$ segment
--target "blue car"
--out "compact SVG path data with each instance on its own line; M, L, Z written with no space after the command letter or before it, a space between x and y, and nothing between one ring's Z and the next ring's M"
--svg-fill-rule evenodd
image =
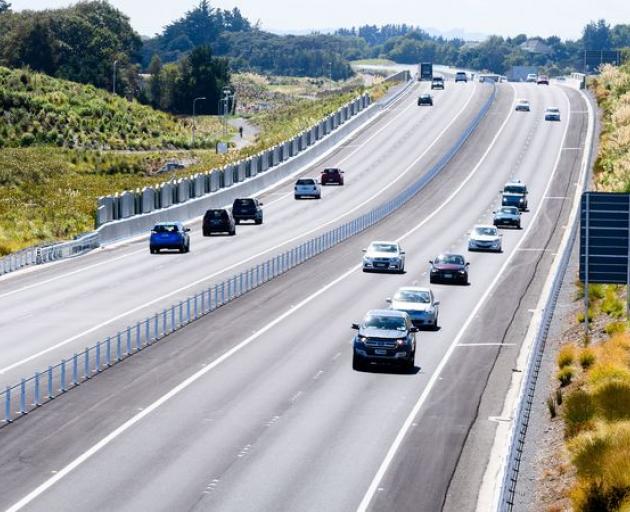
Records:
M185 253L190 251L190 239L189 235L190 229L183 226L182 222L162 222L155 225L151 232L150 241L150 254L157 254L163 249L179 250L180 253Z

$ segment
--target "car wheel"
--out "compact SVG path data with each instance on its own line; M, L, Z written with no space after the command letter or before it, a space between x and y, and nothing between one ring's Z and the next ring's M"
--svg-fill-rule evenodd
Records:
M360 357L355 354L353 354L352 366L353 370L357 371L361 371L365 368L363 362Z
M262 217L261 219L255 219L255 224L259 225L263 223Z
M186 251L184 252L189 253L190 251L190 244L189 242L186 246Z
M438 325L438 317L437 314L434 322L432 326L432 328L435 332L436 331L439 329Z
M232 236L236 235L236 230L234 229L232 229L229 233L230 236Z
M408 371L412 371L415 367L415 349L411 354L410 358L404 361L404 369Z
M152 254L156 254L158 253L157 249L156 249L152 247L150 247L150 253Z
M517 229L519 229L520 231L521 227L521 223L519 222L517 225Z
M316 199L321 199L321 194L318 194L316 197Z

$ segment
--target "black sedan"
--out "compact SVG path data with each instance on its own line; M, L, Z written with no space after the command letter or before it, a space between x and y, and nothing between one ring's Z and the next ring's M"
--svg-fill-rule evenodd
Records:
M446 282L450 283L469 284L468 277L469 264L462 255L450 253L445 253L440 255L430 262L431 266L430 273L430 283Z
M433 100L431 95L429 94L423 94L418 97L417 105L420 106L426 105L431 106L433 106Z

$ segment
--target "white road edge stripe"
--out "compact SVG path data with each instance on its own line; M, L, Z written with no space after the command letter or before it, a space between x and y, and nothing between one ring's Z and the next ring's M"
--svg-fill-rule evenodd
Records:
M231 357L288 317L360 269L362 265L358 263L340 276L300 302L253 334L192 375L117 428L72 461L54 475L6 510L6 512L17 512L30 503L78 467L152 412L183 391L213 369ZM464 181L436 210L419 224L396 240L401 241L424 225L446 206L465 185L477 171L487 156L512 115L512 109L481 159ZM512 85L515 99L516 91Z
M304 238L340 220L373 201L384 192L405 176L430 151L467 108L474 96L475 87L462 108L421 154L405 169L395 178L391 180L377 192L361 203L343 213L330 221L323 223L312 229L257 253L185 285L181 287L126 311L105 321L46 348L40 351L0 369L0 374L3 374L91 333L132 314L187 290L266 254L293 242Z

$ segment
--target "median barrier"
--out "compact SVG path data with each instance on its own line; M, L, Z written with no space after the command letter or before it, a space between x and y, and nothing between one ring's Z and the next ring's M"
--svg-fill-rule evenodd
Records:
M394 197L368 212L221 282L203 289L184 300L165 308L127 328L66 359L42 372L37 373L0 392L0 403L4 412L3 425L7 425L116 364L195 321L316 256L375 225L402 207L422 190L451 160L488 112L496 96L496 87L475 117L449 150L422 176ZM227 204L237 197L250 195L259 189L253 180L248 180L212 195L221 204ZM304 152L281 167L260 175L260 181L265 185L278 182L278 176L271 178L274 172L289 175L309 162L308 155ZM207 205L202 197L181 205L174 206L171 210L188 214L192 217L203 214ZM148 215L141 215L121 224L121 229L132 231L131 225L140 226L143 221L149 225L162 215L168 215L168 211L158 211ZM319 156L344 138L338 133L326 143L316 146ZM115 223L104 225L104 229Z

